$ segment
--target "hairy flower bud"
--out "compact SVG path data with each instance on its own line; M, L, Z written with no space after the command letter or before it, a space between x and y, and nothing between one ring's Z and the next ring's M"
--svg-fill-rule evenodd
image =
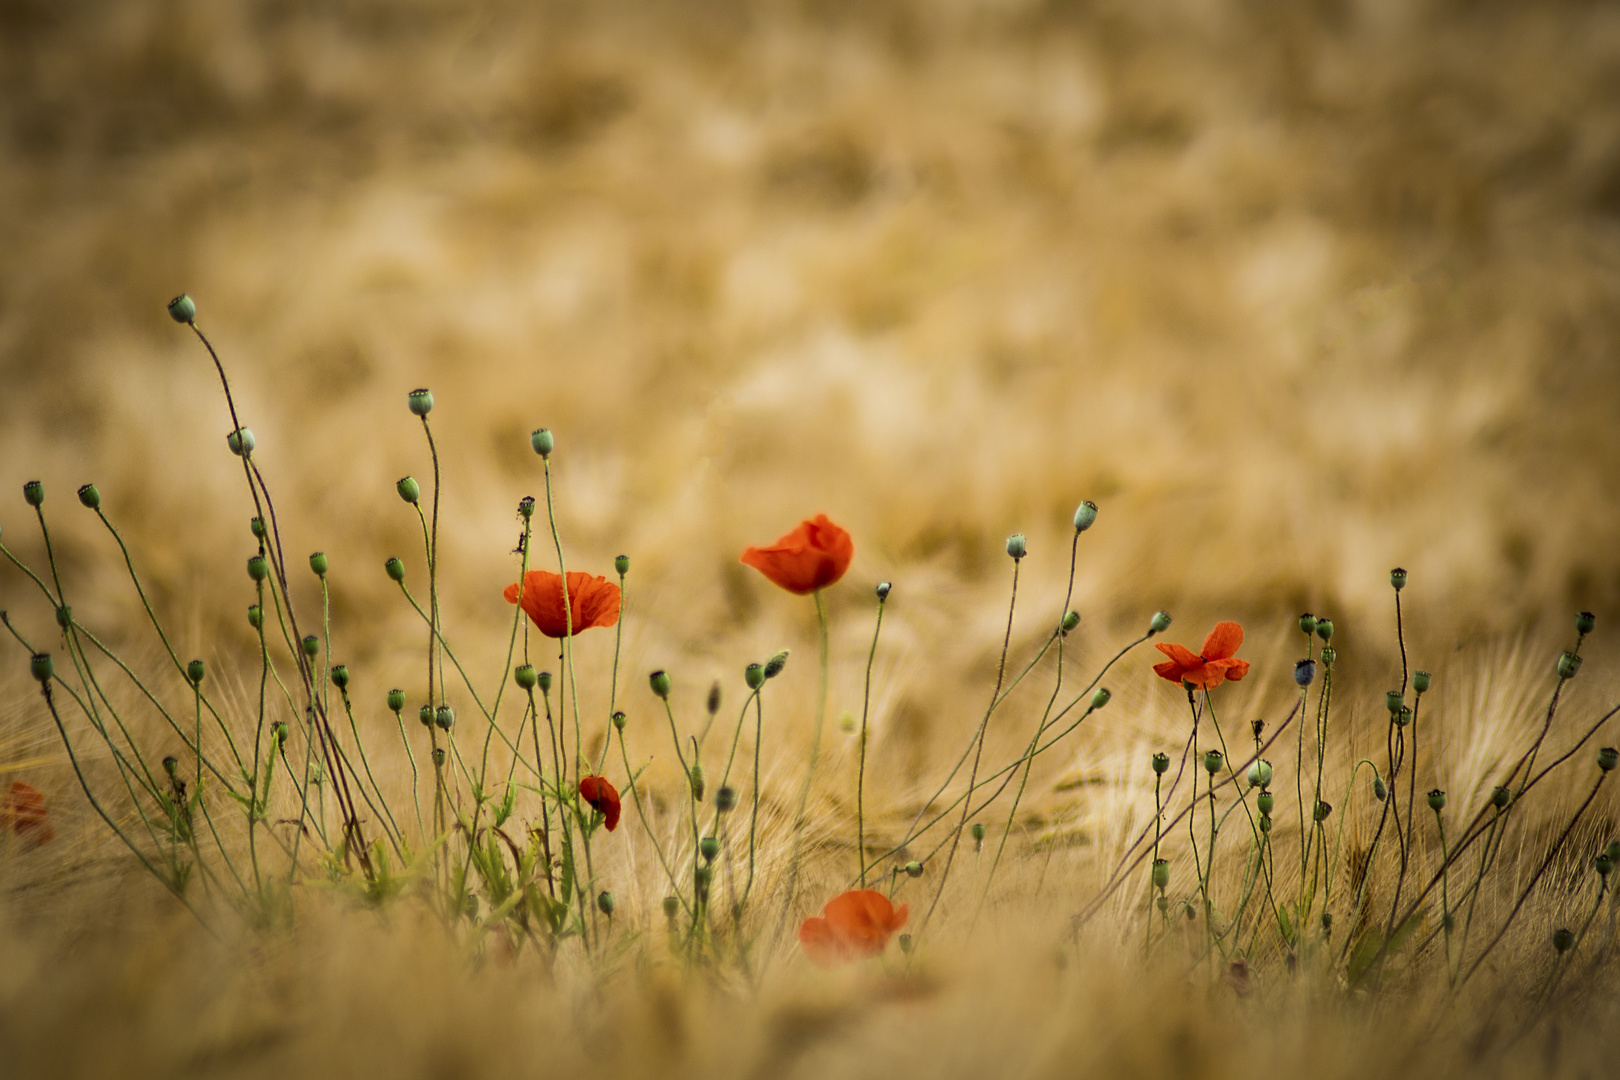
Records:
M711 717L717 713L721 704L721 683L716 679L712 684L706 700L706 710Z
M701 763L695 762L690 767L688 772L690 785L693 797L696 802L702 803L706 787L705 773Z
M599 893L597 897L597 908L606 916L610 917L614 914L615 904L613 894L609 891L604 890Z
M1375 775L1373 780L1372 789L1375 799L1381 802L1387 797L1387 786L1382 777Z

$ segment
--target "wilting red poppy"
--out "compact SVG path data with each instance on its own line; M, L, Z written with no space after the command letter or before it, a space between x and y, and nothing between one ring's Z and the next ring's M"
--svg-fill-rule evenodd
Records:
M1216 687L1224 680L1239 681L1247 674L1250 664L1233 656L1242 643L1243 631L1239 623L1225 620L1217 624L1206 639L1200 654L1194 654L1182 645L1159 643L1155 647L1171 659L1154 665L1153 671L1171 682L1184 683L1208 690Z
M748 547L741 555L740 561L758 570L775 584L795 594L806 595L837 582L847 571L853 556L853 542L848 532L828 519L824 513L802 522L795 529L767 547Z
M910 910L906 903L895 907L882 893L871 890L853 890L839 895L827 903L821 916L806 919L799 928L798 937L807 958L819 967L829 969L857 960L881 955L892 935L905 925Z
M612 626L619 620L621 596L619 587L602 577L579 572L569 572L567 576L568 608L564 607L561 575L541 570L526 572L522 585L521 605L539 630L546 636L559 639L569 635L569 609L573 634L594 627ZM519 603L519 584L506 586L505 597L508 603Z
M43 794L29 784L15 780L0 803L0 830L9 828L25 839L32 840L35 845L41 845L54 838L54 830L50 824Z
M582 798L592 807L603 814L607 831L613 831L619 822L621 811L620 796L612 784L603 777L597 776L586 776L579 781L579 791Z

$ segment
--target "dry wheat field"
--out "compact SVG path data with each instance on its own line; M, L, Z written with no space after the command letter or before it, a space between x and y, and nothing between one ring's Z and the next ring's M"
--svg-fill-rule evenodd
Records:
M653 0L0 3L0 1077L86 1077L1611 1076L1620 1050L1620 802L1607 778L1620 762L1620 372L1620 13L1605 3L1435 0Z

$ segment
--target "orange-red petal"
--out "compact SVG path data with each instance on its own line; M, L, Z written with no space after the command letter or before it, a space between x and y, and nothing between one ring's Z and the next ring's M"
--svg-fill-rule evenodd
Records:
M1224 621L1217 624L1207 637L1201 652L1203 659L1208 660L1226 659L1235 655L1243 640L1243 631L1241 625L1232 621Z
M852 890L835 897L824 907L822 917L806 919L800 926L799 939L807 957L819 966L828 968L856 960L881 955L892 935L905 925L909 915L909 905L893 906L886 896L873 890Z
M814 518L803 521L793 530L770 545L761 547L752 546L741 552L740 561L758 570L779 587L800 595L806 595L837 582L846 572L852 560L854 548L850 534L821 513Z
M801 925L798 932L798 939L807 958L818 967L830 970L849 960L827 920L820 917L809 917Z
M1193 668L1202 662L1202 658L1185 647L1178 644L1160 642L1155 645L1158 650L1184 668Z
M1189 669L1172 660L1153 665L1153 671L1161 677L1178 684L1182 682L1183 676Z
M542 634L558 639L586 629L615 625L620 615L621 594L618 586L602 577L574 571L567 574L568 604L564 605L562 576L548 571L532 570L524 575L521 593L521 607ZM520 603L519 585L515 583L506 587L504 595L508 603Z
M610 832L614 830L619 822L621 814L621 802L619 794L612 784L603 777L597 776L588 776L580 779L578 787L581 797L592 807L603 814L605 828Z
M0 803L0 829L10 828L20 836L31 840L38 846L54 838L54 830L50 824L44 795L30 785L20 781L14 781Z

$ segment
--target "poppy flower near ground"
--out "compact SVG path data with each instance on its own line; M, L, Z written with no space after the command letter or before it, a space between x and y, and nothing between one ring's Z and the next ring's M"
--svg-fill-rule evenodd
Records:
M570 571L567 576L568 606L564 608L562 579L559 574L533 569L525 574L522 585L521 605L538 629L546 636L559 639L569 635L570 625L574 634L589 628L611 626L618 622L620 611L621 595L619 587L603 577ZM519 603L519 585L515 583L506 587L504 595L508 603Z
M776 585L796 594L806 595L837 582L847 571L853 556L854 546L849 533L821 513L803 522L769 546L746 548L739 561L758 570Z
M910 913L907 903L895 907L882 893L871 890L852 890L835 897L826 904L820 917L807 918L800 926L798 937L807 958L819 967L829 969L858 960L881 955L892 935L904 926Z
M14 781L0 803L0 830L9 828L25 839L32 840L35 845L41 845L54 838L54 830L50 824L43 793L21 781Z
M1200 654L1194 654L1182 645L1159 643L1155 647L1171 659L1155 665L1153 670L1167 680L1209 690L1215 688L1224 680L1239 681L1246 675L1250 666L1249 661L1235 659L1234 654L1243 642L1243 630L1239 623L1224 621L1217 624L1207 637Z
M606 829L611 832L617 827L621 813L621 804L619 794L612 784L603 777L597 776L586 776L579 781L579 792L585 802L603 814Z

